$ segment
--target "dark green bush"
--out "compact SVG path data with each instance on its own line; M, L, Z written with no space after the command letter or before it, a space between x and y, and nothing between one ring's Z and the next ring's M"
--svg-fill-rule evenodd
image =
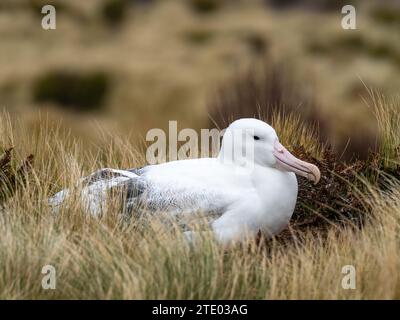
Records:
M101 109L110 87L110 83L108 75L102 72L95 72L81 73L69 71L51 71L39 77L35 82L33 90L33 97L35 102L52 102L73 110L81 111Z
M252 51L256 54L263 54L266 52L268 44L267 41L263 35L256 33L252 33L248 35L247 35L244 40Z
M371 44L368 48L367 53L373 57L376 58L389 58L389 59L396 55L396 52L388 45L384 43L378 43L374 44Z
M220 8L222 4L223 0L188 0L188 1L190 5L193 10L199 13L205 14L214 12Z
M126 12L128 9L128 1L126 0L107 0L102 3L101 10L101 14L106 23L113 26L118 25L122 23L125 17Z
M13 147L6 149L0 148L0 206L7 200L12 197L15 193L17 189L24 186L32 171L34 160L34 155L29 155L19 166L19 167L15 165L12 160L12 153Z
M282 9L291 7L299 4L299 1L297 0L265 0L264 2L268 5L274 8L278 9Z
M323 43L318 40L310 40L307 44L306 42L306 47L309 52L313 54L321 54L321 55L330 53L331 48L325 43Z
M192 44L204 44L208 42L213 38L214 34L212 31L208 30L189 30L184 33L184 39L188 42Z
M399 60L400 54L391 43L368 40L357 34L352 34L354 35L342 36L337 38L333 38L330 42L318 40L311 41L307 45L308 51L314 54L337 54L343 53L362 54L374 59L386 59L393 62L397 65Z
M357 34L351 34L349 35L336 37L332 38L329 42L323 39L312 40L306 45L309 52L317 54L328 54L330 53L335 54L339 52L362 52L368 49L369 44L367 42L361 35Z
M299 9L303 8L307 10L324 11L334 11L339 12L343 6L347 4L356 5L357 1L353 0L349 3L348 1L344 0L263 0L266 4L276 9L293 9L291 8Z
M371 17L376 21L383 24L391 25L396 24L400 24L400 10L399 8L383 7L376 7L378 8L374 8L371 12Z
M338 49L353 50L355 51L360 50L364 50L367 48L367 44L365 40L361 35L357 34L350 34L352 35L342 36L333 40L333 44L334 48Z

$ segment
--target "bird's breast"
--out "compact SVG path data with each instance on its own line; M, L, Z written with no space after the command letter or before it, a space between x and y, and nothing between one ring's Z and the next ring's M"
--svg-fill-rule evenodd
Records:
M297 201L298 187L297 180L295 174L288 172L283 172L275 169L268 172L268 174L259 175L257 183L258 183L257 191L261 207L259 213L260 225L272 233L276 234L286 227L293 213Z

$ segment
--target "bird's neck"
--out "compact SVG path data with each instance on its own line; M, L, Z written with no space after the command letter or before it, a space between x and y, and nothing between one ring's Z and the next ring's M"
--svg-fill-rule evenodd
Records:
M247 155L243 155L240 153L225 152L225 151L224 147L222 147L219 154L218 153L217 159L221 164L226 165L233 166L241 169L246 168L250 170L254 169L257 165L254 160L254 157L250 157Z
M294 173L281 171L274 168L259 166L257 164L255 170L251 174L253 184L255 188L263 193L266 190L270 190L272 189L278 192L293 192L297 194L297 181L296 177Z

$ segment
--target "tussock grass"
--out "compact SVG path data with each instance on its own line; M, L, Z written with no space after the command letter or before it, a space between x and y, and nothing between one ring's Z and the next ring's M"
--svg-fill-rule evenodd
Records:
M345 75L357 74L359 69L373 71L370 77L382 86L390 82L395 89L398 79L390 49L396 35L366 23L362 33L377 32L378 47L367 47L366 58L377 56L388 58L390 72L386 73L385 64L370 61L365 65L354 60L359 50L349 50L350 72L338 72L338 65L329 59L320 62L323 68L313 72L314 58L302 53L301 38L316 33L314 18L282 14L275 16L255 5L238 6L238 10L220 10L188 25L192 14L176 1L157 1L154 11L123 20L118 36L108 30L94 32L95 27L104 23L98 19L101 2L72 0L60 8L63 18L58 21L63 37L52 37L51 47L58 50L48 50L39 25L37 5L34 18L30 2L41 3L45 1L2 0L0 6L13 14L3 14L0 26L2 36L2 50L7 58L2 66L1 89L11 102L6 104L15 115L0 114L0 151L13 146L14 165L21 163L31 153L35 155L35 165L27 181L20 184L0 205L0 298L14 299L71 298L136 299L153 298L236 298L240 299L319 298L331 299L386 298L399 298L399 260L400 190L394 181L382 191L371 185L368 194L360 193L360 198L370 210L365 212L365 221L361 229L349 224L333 225L322 232L312 225L305 230L293 224L285 241L278 237L266 243L252 241L229 249L221 247L206 236L196 247L190 247L183 240L179 227L165 228L156 221L144 225L135 222L128 224L120 219L114 202L104 209L102 218L96 219L86 216L75 196L55 217L46 203L46 199L60 189L73 186L80 177L103 167L128 168L143 165L143 152L128 138L97 129L96 141L87 145L44 116L38 122L28 91L37 75L53 66L68 65L89 68L105 67L119 76L106 107L110 112L107 117L126 127L143 129L165 121L165 111L181 120L197 119L205 114L205 92L237 71L237 61L254 60L254 50L247 50L248 45L238 31L245 29L260 34L268 33L268 47L285 61L293 59L308 72L315 75L319 86L318 107L332 108L331 116L343 127L350 125L337 116L347 110L358 110L354 101L341 101L342 91L354 82ZM279 67L260 75L261 81L250 74L231 86L220 96L224 119L230 121L232 116L257 116L259 106L267 108L285 104L290 111L315 105L314 99L303 85L309 78L298 84L285 77ZM382 147L379 154L384 160L383 170L395 161L398 144L398 102L378 99L376 103ZM313 129L307 129L297 117L288 114L275 116L273 122L283 142L292 148L301 146L314 157L321 155L321 146L315 143ZM180 36L188 27L193 30L214 30L216 39L199 50ZM41 268L48 263L57 270L57 290L41 289ZM349 264L356 268L356 290L344 290L341 286L343 266ZM319 32L324 35L332 26L337 27L337 11L331 15L324 15ZM320 200L320 192L333 193L328 181L324 180L325 187L310 195ZM252 46L260 52L263 46L261 39L251 39ZM74 124L80 128L86 125L82 115L73 119ZM283 17L287 26L284 30L280 26ZM59 117L67 115L61 110L56 110ZM319 51L331 49L321 45ZM345 188L351 196L355 190ZM26 41L14 41L27 36ZM171 11L175 20L171 24Z
M294 113L301 115L303 121L312 122L317 115L317 108L312 93L304 84L297 80L298 78L288 67L280 62L273 61L255 65L245 71L238 74L218 90L214 98L209 104L210 119L221 127L224 127L234 120L245 117L251 117L258 116L270 121L275 112Z
M290 149L292 150L297 147L301 146L311 155L315 158L322 159L322 153L325 146L319 142L319 132L317 126L311 123L305 125L300 115L293 113L283 113L278 111L273 113L271 121L271 125L276 131L281 142Z
M393 167L398 165L400 161L400 100L398 96L393 96L389 98L385 96L379 91L367 88L370 99L365 101L371 106L371 104L377 120L379 144L379 153L382 158L384 167Z
M64 107L77 111L95 111L100 109L103 105L110 87L110 80L108 74L103 72L90 72L86 74L82 74L71 71L61 71L57 70L46 73L36 80L33 90L33 98L37 103L52 102Z
M62 188L74 186L80 177L102 167L130 168L143 164L141 153L127 140L103 131L98 134L99 142L90 147L85 146L65 132L43 120L38 132L28 134L26 124L13 120L4 112L0 120L0 147L4 149L11 145L15 147L16 161L20 161L29 153L35 154L35 167L29 179L17 189L15 195L1 204L0 215L0 298L13 299L119 299L305 299L323 299L400 298L399 270L400 256L400 188L393 181L385 193L371 186L368 194L362 200L372 208L361 230L350 224L337 225L320 234L317 230L302 230L293 226L288 229L290 237L283 241L279 237L266 242L249 239L247 243L228 248L216 244L206 232L194 247L184 241L179 226L166 226L154 219L143 225L140 221L126 222L118 215L118 203L111 202L104 210L102 218L96 219L86 215L76 197L71 197L68 204L62 208L58 215L53 214L46 201L47 197ZM274 115L274 125L284 141L297 132L303 132L295 141L316 154L320 151L312 138L313 132L301 127L301 122L294 116ZM56 290L42 290L42 266L52 264L57 272ZM356 268L356 290L342 289L342 267L350 264Z

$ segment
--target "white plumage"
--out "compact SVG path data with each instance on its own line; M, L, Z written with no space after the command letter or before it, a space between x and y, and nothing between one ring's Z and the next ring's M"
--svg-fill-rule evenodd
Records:
M81 199L87 210L94 215L99 215L107 200L107 193L110 188L123 186L126 193L125 212L142 211L146 214L161 212L177 217L194 215L200 212L210 218L210 226L217 239L224 243L236 240L241 240L262 231L272 235L280 232L288 223L293 213L296 202L298 188L295 172L318 183L320 175L317 167L293 157L280 143L274 129L264 122L256 119L241 119L231 123L224 136L219 156L215 158L208 158L173 161L156 165L152 165L139 169L125 170L103 169L82 180L85 186L82 190ZM69 196L70 190L63 190L50 199L50 204L56 208ZM186 235L192 239L193 233L189 230Z

